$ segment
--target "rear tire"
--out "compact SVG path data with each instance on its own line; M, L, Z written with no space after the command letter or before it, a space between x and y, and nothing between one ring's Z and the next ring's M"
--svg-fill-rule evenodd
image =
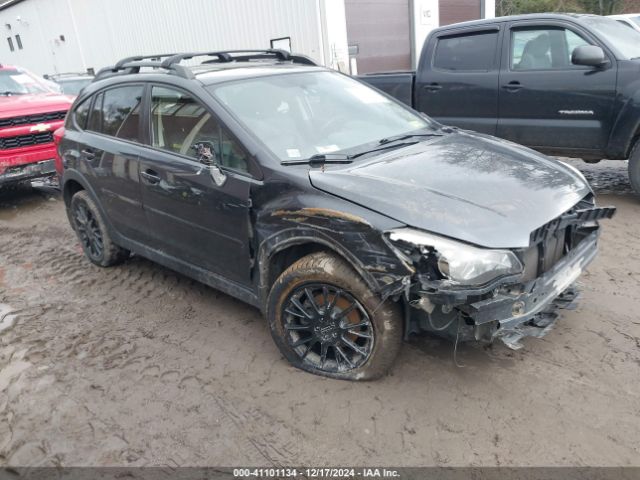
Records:
M640 138L632 150L630 155L628 167L629 179L632 187L635 192L640 195Z
M266 314L274 341L287 360L296 367L311 373L339 379L354 380L369 380L378 378L386 374L393 364L401 346L403 333L401 312L398 305L389 300L382 303L379 297L370 290L358 274L343 260L332 254L321 252L303 257L283 272L274 284L268 297Z
M80 190L71 198L69 215L72 226L78 237L86 257L93 263L102 267L108 267L120 263L129 257L130 252L116 245L110 237L106 224L99 210L86 191Z

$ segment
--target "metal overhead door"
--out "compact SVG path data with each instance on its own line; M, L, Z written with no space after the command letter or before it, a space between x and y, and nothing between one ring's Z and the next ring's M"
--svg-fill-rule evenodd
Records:
M481 0L440 0L439 4L440 18L440 26L471 20L476 20L481 18Z
M355 56L359 74L379 71L406 70L411 68L411 34L409 0L345 0L348 43L350 47L357 47L358 52Z

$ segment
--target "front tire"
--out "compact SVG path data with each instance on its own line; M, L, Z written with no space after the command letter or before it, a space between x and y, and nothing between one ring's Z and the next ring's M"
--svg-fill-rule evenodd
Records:
M388 300L382 303L379 297L370 290L358 274L343 260L332 254L322 252L309 255L299 260L282 273L273 286L267 301L267 316L274 341L284 356L296 367L312 373L334 378L352 380L370 380L386 374L394 362L402 342L402 317L398 305Z
M70 218L72 226L80 242L86 257L93 263L102 267L112 266L123 261L130 256L130 252L116 245L111 238L102 215L95 204L86 191L81 190L72 197L70 204Z
M640 195L640 140L638 140L635 145L631 152L629 160L628 169L629 177L631 185L633 189L636 193Z

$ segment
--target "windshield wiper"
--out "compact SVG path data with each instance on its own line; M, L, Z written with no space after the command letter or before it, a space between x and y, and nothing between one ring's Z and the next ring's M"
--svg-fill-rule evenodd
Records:
M23 92L5 91L4 92L0 92L0 95L6 96L15 95L22 95L23 93Z
M397 143L389 144L385 144L384 146L364 151L351 155L349 158L354 159L364 155L380 151L399 148L407 146L416 145L420 141L412 141L410 142Z
M316 154L306 159L292 160L285 160L281 161L281 165L302 165L307 164L313 166L328 164L347 164L352 163L353 156L345 154L334 153L332 154Z
M383 145L397 141L406 140L413 138L422 137L426 138L430 137L443 136L439 133L423 133L421 134L403 134L389 137L381 139L378 143L381 145Z

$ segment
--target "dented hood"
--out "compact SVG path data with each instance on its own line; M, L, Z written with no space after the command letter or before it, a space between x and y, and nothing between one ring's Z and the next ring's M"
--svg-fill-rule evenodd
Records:
M565 164L509 142L482 135L456 132L377 156L371 160L362 160L344 167L327 166L324 171L317 169L310 170L310 180L314 187L371 209L413 227L486 247L497 248L516 248L528 246L531 232L569 209L591 191L581 175Z

